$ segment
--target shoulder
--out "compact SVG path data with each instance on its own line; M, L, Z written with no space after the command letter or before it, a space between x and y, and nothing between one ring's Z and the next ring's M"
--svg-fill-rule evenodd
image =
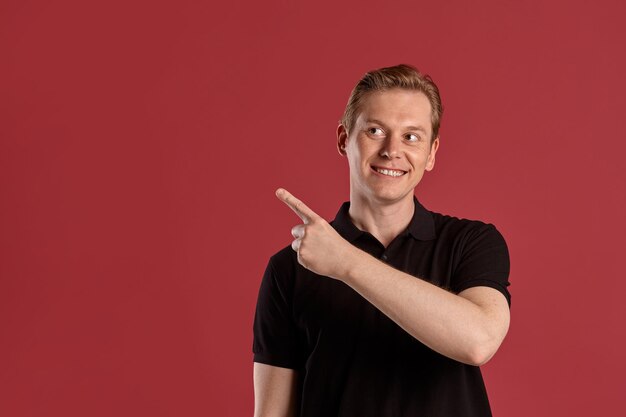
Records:
M298 264L296 252L292 249L291 245L287 245L269 257L269 264L272 268L281 270L294 268Z
M495 225L479 220L466 219L434 212L432 214L436 232L436 246L449 256L451 276L450 287L454 293L459 293L472 287L482 286L494 288L502 293L510 306L511 296L507 288L509 284L510 262L508 247L502 235Z
M463 218L431 211L430 212L434 223L437 239L450 240L468 240L479 239L496 240L504 242L504 238L500 232L494 224L479 220Z
M294 278L298 274L300 265L297 260L297 253L288 245L277 251L277 252L270 256L264 276L264 280L272 281L274 285L284 288L293 288Z

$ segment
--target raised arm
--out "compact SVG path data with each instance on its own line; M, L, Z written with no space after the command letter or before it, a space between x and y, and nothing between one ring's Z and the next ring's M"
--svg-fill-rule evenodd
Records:
M296 415L297 401L297 373L292 369L277 367L255 362L253 373L255 405L254 413L254 417L291 417Z
M455 360L468 364L478 366L487 362L497 351L508 330L510 319L508 304L503 294L490 287L479 286L467 289L456 295L421 279L417 279L382 262L362 251L354 251L349 263L350 267L342 276L342 280L350 286L411 335L432 349Z
M458 294L454 294L428 282L396 269L352 245L344 239L322 218L302 202L283 189L278 189L277 196L283 201L302 219L303 223L294 227L291 232L295 239L291 246L298 254L299 263L317 274L334 278L346 283L411 335L432 349L448 357L467 364L479 366L488 361L498 349L508 330L510 318L508 304L504 295L493 288L481 286L466 289Z

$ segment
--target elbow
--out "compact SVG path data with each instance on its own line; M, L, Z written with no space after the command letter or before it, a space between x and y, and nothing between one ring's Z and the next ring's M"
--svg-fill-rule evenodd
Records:
M501 344L502 340L503 339L485 336L476 341L469 346L465 356L464 363L474 366L481 366L487 363L495 355Z
M487 363L493 357L500 347L508 331L508 319L502 326L494 328L485 328L475 333L472 342L468 344L465 354L465 363L475 366L481 366Z
M487 363L494 355L497 349L490 348L485 346L478 346L468 352L466 360L464 362L467 364L474 366L481 366Z

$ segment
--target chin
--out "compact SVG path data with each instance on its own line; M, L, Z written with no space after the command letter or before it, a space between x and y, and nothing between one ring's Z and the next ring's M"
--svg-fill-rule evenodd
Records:
M374 199L383 202L388 202L386 203L400 201L406 198L408 194L412 196L413 192L391 192L382 190L384 191L372 192L371 194Z

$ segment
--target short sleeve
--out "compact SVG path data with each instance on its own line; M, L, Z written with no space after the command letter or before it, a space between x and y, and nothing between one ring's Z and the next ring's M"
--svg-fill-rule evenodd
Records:
M297 369L298 365L297 342L297 329L293 319L292 310L293 277L286 277L284 270L282 276L277 274L274 257L271 257L267 266L260 285L253 326L253 345L254 361L265 364L287 368Z
M459 261L453 274L451 289L456 293L475 286L487 286L498 290L505 296L510 308L511 302L511 296L508 290L509 283L510 263L508 248L504 238L493 224L482 224L468 233L461 252Z

